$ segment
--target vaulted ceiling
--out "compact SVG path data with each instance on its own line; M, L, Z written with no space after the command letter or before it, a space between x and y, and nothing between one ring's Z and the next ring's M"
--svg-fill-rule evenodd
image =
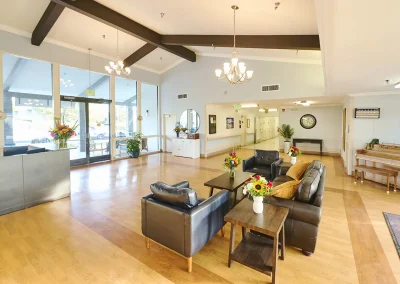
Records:
M233 14L230 6L236 3L239 7L237 14L237 33L247 35L314 35L318 34L313 0L294 1L281 1L280 7L275 11L275 0L259 0L247 1L239 0L234 3L230 1L187 1L173 0L169 1L155 0L151 1L131 0L97 0L96 2L109 8L160 34L233 35ZM67 8L62 11L45 39L86 49L90 46L94 52L111 58L116 56L117 52L115 28ZM32 33L49 4L51 0L20 0L16 1L0 0L1 6L8 9L0 9L0 25L10 27L28 33ZM319 51L307 51L259 49L247 48L239 51L240 56L264 60L274 59L278 60L298 58L305 60L320 61ZM182 58L162 49L157 48L135 64L160 72L180 61ZM120 44L119 53L121 58L126 58L134 52L144 46L147 42L120 31L119 38ZM192 50L199 54L213 54L217 56L230 56L231 48L220 48L188 46L187 48ZM93 0L77 0L72 2Z

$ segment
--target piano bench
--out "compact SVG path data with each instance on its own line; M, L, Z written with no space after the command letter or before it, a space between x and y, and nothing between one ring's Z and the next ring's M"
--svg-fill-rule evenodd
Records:
M362 165L357 165L354 167L355 171L355 179L354 183L356 184L357 183L358 171L361 172L361 183L363 183L364 179L364 173L367 172L374 174L382 175L387 177L387 194L389 194L390 186L390 177L394 176L393 177L394 181L394 192L396 192L397 188L397 182L398 172L393 170L381 168L373 167Z

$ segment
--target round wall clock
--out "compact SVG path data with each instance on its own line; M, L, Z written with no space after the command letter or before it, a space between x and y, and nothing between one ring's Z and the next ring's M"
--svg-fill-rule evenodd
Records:
M0 120L5 120L7 117L6 113L2 111L0 111Z
M304 114L300 119L300 124L303 128L307 129L311 129L316 126L317 121L315 117L316 116L314 116L310 114Z

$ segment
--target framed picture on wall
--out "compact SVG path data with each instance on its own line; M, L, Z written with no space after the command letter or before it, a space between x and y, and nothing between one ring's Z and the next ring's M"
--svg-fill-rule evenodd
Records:
M209 134L216 134L216 115L209 115Z
M234 127L234 118L226 118L226 129L233 129Z
M247 119L247 128L250 128L250 119Z

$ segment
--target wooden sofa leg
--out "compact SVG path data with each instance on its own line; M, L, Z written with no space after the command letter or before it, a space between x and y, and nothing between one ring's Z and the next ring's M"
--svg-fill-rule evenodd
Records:
M192 257L188 258L187 257L188 271L190 274L192 271Z
M224 236L224 227L222 227L220 231L222 236L223 238Z
M148 249L150 248L150 239L147 237L145 237L145 242L147 250Z

